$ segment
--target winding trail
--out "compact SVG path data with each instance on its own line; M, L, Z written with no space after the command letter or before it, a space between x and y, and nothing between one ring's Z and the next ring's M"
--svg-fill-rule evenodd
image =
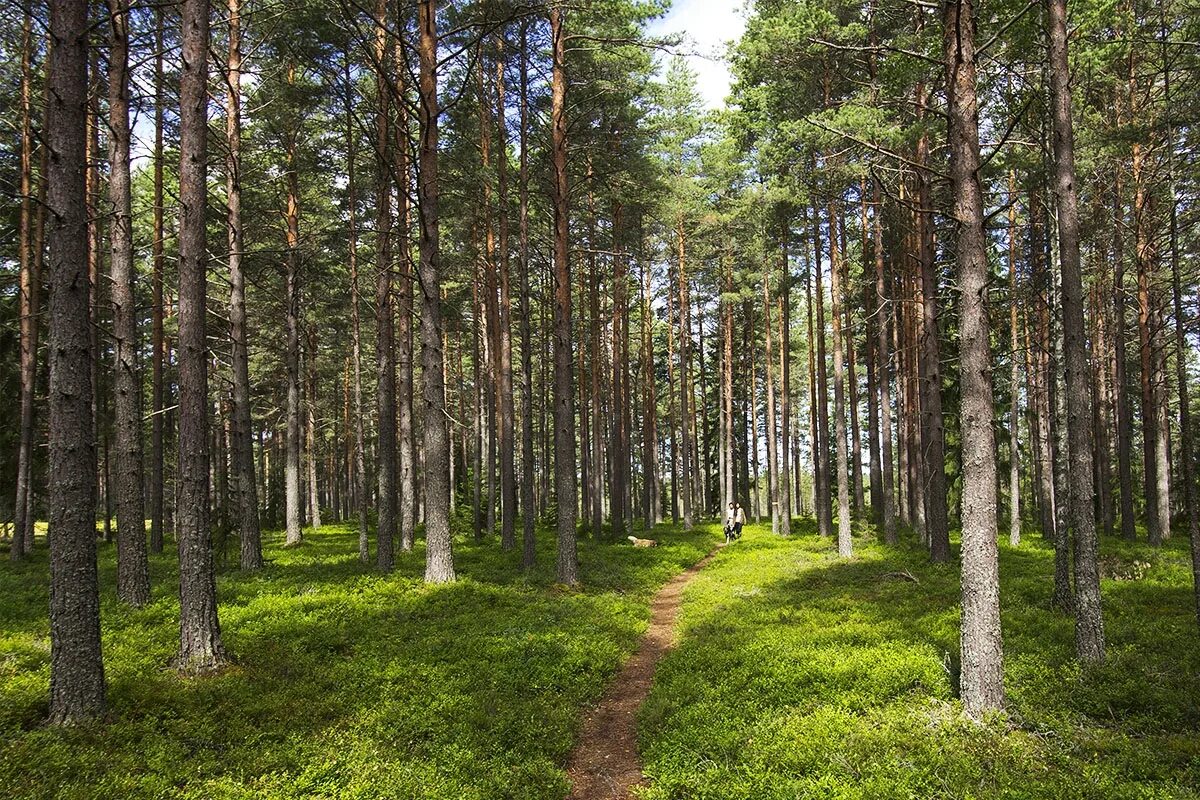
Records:
M627 661L595 707L586 712L579 740L568 763L567 772L572 788L568 800L627 800L633 787L645 784L637 749L636 730L636 713L648 695L658 661L675 645L674 625L680 607L683 589L724 545L719 545L693 565L670 580L656 594L651 603L652 615L649 627L634 655Z

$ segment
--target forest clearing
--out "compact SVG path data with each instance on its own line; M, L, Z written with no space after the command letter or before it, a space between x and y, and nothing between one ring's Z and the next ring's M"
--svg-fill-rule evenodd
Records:
M1200 502L1192 392L1200 349L1199 8L1194 0L745 0L337 0L0 0L0 385L10 399L0 414L0 798L991 798L1200 798Z

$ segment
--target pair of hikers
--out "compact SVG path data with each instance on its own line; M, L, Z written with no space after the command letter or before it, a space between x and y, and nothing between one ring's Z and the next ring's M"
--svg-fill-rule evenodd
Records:
M724 528L725 539L726 545L741 537L742 529L746 521L744 509L735 501L731 501L726 512Z

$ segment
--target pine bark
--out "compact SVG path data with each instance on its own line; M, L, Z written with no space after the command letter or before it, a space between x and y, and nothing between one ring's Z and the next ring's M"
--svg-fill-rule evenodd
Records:
M496 73L497 175L499 245L498 367L499 418L498 425L500 460L501 540L503 549L508 550L515 546L515 529L517 506L517 493L515 447L515 415L512 368L511 303L511 281L509 255L508 141L505 96L505 61L502 36L497 39Z
M949 529L945 467L945 436L941 394L942 386L940 363L938 285L933 238L932 195L928 172L917 170L918 238L918 255L921 289L920 346L918 355L921 419L921 462L925 471L919 477L923 485L925 531L931 558L936 563L945 563L949 558ZM923 165L928 161L928 137L923 135L917 145L917 161ZM918 118L924 117L925 108L924 87L918 89Z
M240 540L240 565L243 570L259 569L263 563L254 463L248 356L248 338L245 299L245 275L242 263L244 240L241 213L241 0L228 0L229 33L226 79L226 140L227 147L226 170L227 220L229 254L231 359L233 376L232 399L232 458L234 474L237 522Z
M190 674L220 668L226 660L218 618L209 511L209 436L206 321L206 272L207 260L205 218L207 191L207 62L209 43L209 0L184 0L182 7L183 46L180 84L179 257L179 451L177 528L180 569L181 639L175 667Z
M377 20L373 53L377 64L375 123L376 152L375 169L376 220L375 306L377 382L376 386L377 424L378 428L376 450L377 501L376 562L379 569L386 572L393 568L396 527L397 464L395 334L392 249L392 182L389 164L390 153L388 50L388 6L386 0L377 0L375 12Z
M1008 252L1010 327L1010 390L1011 394L1009 428L1009 515L1010 521L1009 542L1012 547L1020 546L1022 529L1020 485L1019 409L1020 401L1020 376L1018 306L1018 279L1016 263L1016 196L1015 171L1009 171Z
M164 544L165 514L165 466L164 449L166 429L164 374L166 347L164 331L165 311L164 282L164 113L166 104L164 96L163 31L163 6L155 5L155 14L153 183L152 238L152 308L151 315L152 363L151 387L152 397L150 491L150 550L154 553L162 553Z
M1141 143L1134 143L1132 154L1132 173L1135 189L1134 219L1135 223L1138 307L1138 322L1143 430L1143 469L1146 527L1150 543L1154 546L1161 546L1169 519L1163 520L1161 511L1164 504L1160 495L1160 480L1156 447L1159 437L1158 401L1155 383L1154 349L1157 345L1154 328L1155 324L1151 281L1156 255L1149 229L1152 203L1147 191L1144 164L1145 155Z
M32 57L33 43L32 32L33 16L32 3L27 0L24 6L21 60L21 134L19 178L20 203L18 240L19 280L18 312L20 320L20 420L13 532L10 548L10 559L17 562L32 550L33 538L32 475L35 429L35 401L39 328L40 276L32 238L34 222L32 166L33 144L32 113Z
M521 291L519 296L522 366L522 461L521 504L523 531L523 565L526 570L533 568L536 552L535 528L536 514L534 493L536 470L533 423L534 408L532 359L534 346L530 305L531 289L529 271L530 262L529 245L529 172L528 133L529 129L528 86L528 24L521 25L520 66L519 174L518 178L519 212L518 250Z
M1070 469L1069 474L1069 522L1073 536L1075 636L1077 658L1086 663L1098 663L1104 660L1105 642L1102 617L1094 504L1095 492L1092 453L1094 435L1080 258L1080 228L1075 176L1074 137L1071 113L1070 73L1068 59L1066 0L1049 0L1049 51L1053 109L1053 143L1060 257L1061 263Z
M567 86L563 9L557 4L550 7L552 59L551 104L551 138L552 196L554 227L554 308L553 323L555 431L555 481L558 532L557 580L564 585L576 585L579 579L576 546L575 433L572 385L571 320L571 283L569 253L569 242L566 95Z
M996 473L992 411L993 400L987 305L988 268L981 184L976 85L975 23L973 0L944 0L943 5L943 40L948 94L950 166L954 203L953 216L959 227L956 254L961 294L960 317L962 393L961 404L963 481L962 542L961 698L968 713L977 717L1004 705L1002 640L1000 620L998 555L996 539Z
M850 522L850 501L848 479L848 462L846 420L844 345L843 341L842 314L841 255L835 230L835 221L839 213L834 202L830 202L828 213L830 240L830 264L834 394L838 514L837 542L839 555L845 558L852 556L852 544Z
M49 719L52 724L68 724L100 718L105 710L105 679L102 659L93 495L95 486L90 337L88 321L87 228L84 171L87 62L87 4L81 0L51 0L50 28L53 41L48 64L49 99L47 145L55 156L49 160L47 201L50 209L49 404L50 610L51 663Z
M142 401L136 302L131 200L129 96L129 9L127 0L108 0L110 30L109 77L109 198L111 218L110 241L110 279L113 314L114 358L115 375L112 384L116 434L116 456L118 560L117 593L122 601L135 607L143 606L150 598L142 474Z
M879 386L882 514L883 535L885 544L895 544L896 539L891 407L891 382L888 366L891 361L888 348L889 326L893 322L889 311L891 306L888 300L882 229L882 206L878 182L873 182L873 209L874 268L876 301L877 339L876 363L878 371L877 382Z
M358 519L359 547L359 561L364 564L370 562L368 523L368 496L365 460L365 440L362 383L360 292L358 265L357 189L356 178L357 136L354 125L349 54L347 55L344 72L346 90L344 107L346 126L348 193L348 263L351 287L351 356L353 363L354 445L353 464L353 493Z
M420 230L420 255L419 284L422 297L421 329L423 388L422 409L424 473L423 477L426 536L426 583L452 582L455 577L449 522L450 490L448 467L449 450L442 343L441 279L439 245L438 112L437 81L437 0L422 0L418 6L419 48L419 121L420 127L418 185L418 206Z

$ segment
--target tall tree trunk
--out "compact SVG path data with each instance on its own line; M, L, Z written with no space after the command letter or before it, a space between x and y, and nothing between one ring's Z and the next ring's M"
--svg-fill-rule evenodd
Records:
M164 455L166 411L164 401L164 369L166 358L166 347L164 331L165 308L164 285L164 113L166 105L164 94L164 33L163 6L155 4L153 187L152 232L152 307L151 311L152 365L151 387L152 397L150 487L150 550L155 553L163 552L165 520L165 460Z
M932 200L929 176L925 169L917 170L918 259L920 266L920 294L922 299L919 355L921 426L921 461L925 471L919 477L923 484L925 530L932 560L941 564L949 559L949 530L945 468L944 424L942 410L938 307L938 286L933 237ZM923 134L917 144L917 161L922 164L928 163L928 136ZM925 111L925 95L923 86L918 89L918 117L923 119Z
M377 383L376 389L377 421L377 525L376 560L379 570L390 571L394 564L394 542L396 530L397 461L395 347L395 321L392 274L393 269L391 245L392 229L392 180L389 162L391 151L389 134L388 9L387 0L377 0L375 11L377 22L374 45L374 56L379 73L376 78L375 136L376 140L375 182L376 208L376 276L375 299Z
M658 400L656 390L652 310L652 299L653 295L651 267L646 257L640 258L642 285L641 301L643 402L642 407L642 457L644 530L648 531L661 520L661 510L658 481L659 469L657 456L658 450L657 415Z
M519 198L519 242L518 246L521 290L519 300L522 360L523 403L522 416L522 481L523 565L527 570L533 567L535 556L535 526L536 514L534 492L536 469L533 438L533 399L532 362L534 345L531 327L529 264L529 237L528 92L528 77L529 55L527 41L528 23L522 23L521 30L520 63Z
M351 68L351 61L347 54L344 68L345 90L345 104L344 108L346 125L348 192L348 262L351 286L351 337L354 378L354 416L353 494L358 517L359 557L361 563L369 563L368 496L365 462L365 449L364 414L362 393L360 293L358 266L358 247L356 172L357 136L354 126Z
M629 430L627 426L628 401L626 389L628 371L627 350L624 344L628 312L628 284L627 267L624 253L622 204L614 199L612 210L613 285L612 290L612 384L611 388L612 408L612 428L610 496L610 517L613 537L619 539L625 535L625 518L629 489Z
M1174 124L1171 116L1174 112L1171 99L1171 68L1167 54L1167 37L1165 30L1162 39L1164 91L1167 125L1167 154L1170 186L1169 231L1173 309L1175 321L1176 374L1179 408L1181 477L1184 485L1184 511L1192 556L1197 617L1200 621L1200 512L1195 484L1195 466L1191 423L1187 366L1188 347L1186 336L1188 321L1182 301L1178 223L1178 206ZM1164 17L1165 29L1165 10L1160 6L1160 12Z
M288 136L286 161L286 199L285 216L286 226L285 281L285 325L287 380L285 479L286 544L291 547L300 544L302 538L301 445L300 345L299 226L299 186L296 159L295 132ZM289 65L289 75L294 75L295 65Z
M1158 428L1157 399L1154 382L1154 349L1156 344L1153 327L1152 271L1156 255L1150 229L1153 201L1148 195L1144 170L1144 153L1142 143L1134 143L1132 155L1132 174L1135 187L1134 215L1138 274L1138 326L1140 350L1142 416L1143 422L1143 467L1146 526L1150 543L1155 546L1161 545L1169 519L1162 519L1162 507L1156 447L1159 437Z
M233 402L232 457L236 486L237 524L240 540L240 565L243 570L259 569L263 564L254 464L245 298L245 277L242 261L244 246L241 212L241 42L240 18L241 0L228 0L229 34L226 79L227 100L226 109L227 158L226 163L227 223L229 248L231 357L233 377L232 398Z
M686 531L693 527L693 480L691 426L694 421L689 383L691 368L690 348L691 336L688 306L687 276L685 254L684 218L681 214L677 220L678 264L677 270L679 299L678 317L679 321L679 376L681 449L680 482L679 491L682 497L683 526Z
M129 9L127 0L108 0L110 24L109 83L109 158L110 164L109 199L111 206L110 269L113 315L115 378L113 385L116 437L118 552L118 596L124 602L139 608L150 599L142 476L142 403L134 271L130 171L129 76Z
M33 133L32 126L32 90L33 10L31 0L25 0L23 17L21 68L21 101L20 202L18 243L19 253L20 380L20 422L13 534L10 550L11 561L21 560L32 548L33 536L32 475L35 429L34 402L37 374L37 343L39 331L38 312L40 288L40 275L33 249L32 230L34 224L32 170Z
M590 393L590 433L591 455L589 492L592 536L598 541L603 539L604 454L603 449L603 426L605 417L602 406L602 378L603 370L602 337L600 315L600 287L601 279L597 266L597 217L595 204L594 173L589 159L587 168L589 219L588 248L588 278L589 334L588 366Z
M772 320L771 311L772 303L769 290L770 272L764 270L762 282L764 318L765 362L764 390L766 406L766 442L767 446L768 498L772 523L772 533L778 534L780 530L779 481L775 392L775 383L773 375Z
M722 341L723 351L720 365L721 371L721 433L722 439L719 463L721 471L721 506L722 510L735 500L733 453L734 449L733 438L733 310L732 306L733 286L732 265L729 260L729 253L724 253L722 259L723 287L724 296L720 297Z
M1127 375L1125 294L1124 277L1124 237L1122 231L1124 220L1120 174L1118 170L1113 183L1113 275L1112 298L1114 313L1112 331L1114 350L1115 375L1116 427L1121 527L1122 536L1131 542L1136 537L1132 468L1132 423L1129 405L1130 394Z
M307 453L308 514L311 526L318 529L322 524L320 509L320 494L318 484L318 466L320 459L317 446L316 423L317 388L316 363L318 349L315 328L309 327L308 331L305 363L306 371L305 404L305 449Z
M511 309L511 288L509 262L508 181L508 141L506 117L504 74L505 64L503 35L497 38L496 80L497 133L498 137L497 170L499 245L499 306L498 310L499 370L498 382L499 398L499 432L501 503L501 541L503 549L508 550L515 546L515 528L517 504L515 453L515 418L512 370Z
M879 427L880 409L878 405L880 362L876 354L878 341L872 326L880 324L883 314L872 313L871 295L874 284L872 273L871 248L866 180L865 175L860 181L860 222L862 285L861 303L867 321L864 333L867 388L869 479L869 496L872 519L877 525L882 522L882 476Z
M791 423L790 399L791 391L790 373L791 349L790 344L791 278L788 248L791 230L785 211L780 216L781 255L780 276L780 314L779 318L780 336L780 417L781 439L780 455L778 467L780 476L779 501L782 513L780 529L780 536L790 536L792 509L792 483L789 470Z
M395 58L401 86L401 98L397 104L398 120L394 133L399 232L397 239L399 249L398 294L395 310L399 311L398 330L395 336L399 372L397 389L398 421L398 523L401 551L406 552L413 550L417 517L417 452L415 443L413 411L414 381L413 363L414 357L413 319L414 315L414 270L410 238L411 227L409 194L410 180L409 144L410 140L407 99L408 71L402 44L398 39L395 48Z
M1010 389L1011 395L1009 429L1009 501L1010 523L1009 542L1012 547L1020 546L1022 529L1020 489L1019 407L1020 393L1019 329L1018 320L1018 279L1016 263L1016 193L1015 170L1009 170L1008 254L1010 325Z
M1053 105L1055 177L1062 284L1070 471L1069 520L1072 529L1075 577L1074 597L1076 654L1085 663L1103 662L1105 647L1097 554L1098 547L1095 518L1092 448L1094 436L1080 259L1078 200L1075 185L1074 140L1071 112L1070 76L1068 60L1066 0L1049 0L1049 55Z
M422 295L421 327L423 382L424 482L426 542L425 582L442 583L455 580L449 521L450 490L447 459L449 448L443 367L439 236L438 129L436 0L421 0L418 8L420 123L418 202L420 229L420 261L419 284Z
M842 289L842 306L844 313L843 341L846 357L847 383L847 398L850 426L850 456L849 461L852 497L855 512L861 514L864 508L864 489L862 471L861 430L859 414L859 395L856 356L854 338L853 303L849 302L852 292L850 280L844 216L839 202L838 207L837 225L842 257L842 274L840 278Z
M827 357L825 334L826 319L825 314L819 208L813 205L813 294L808 303L811 308L815 298L816 322L815 334L817 403L816 408L816 434L813 438L814 503L819 535L824 536L833 536L832 494L829 475L829 438ZM835 415L840 412L835 399ZM809 347L813 348L813 337L810 336Z
M1002 640L1000 618L995 488L996 478L992 408L993 400L987 300L988 268L981 183L976 86L975 26L973 0L945 0L943 7L943 38L949 105L949 140L954 220L958 222L957 261L961 293L960 332L962 447L963 477L962 552L961 695L967 712L976 717L1004 705Z
M219 626L209 516L209 470L206 314L206 233L205 229L207 134L207 60L209 45L209 0L184 0L182 7L183 46L180 84L179 261L179 482L177 522L180 569L181 637L176 667L190 673L216 669L226 662Z
M571 328L571 287L569 247L567 148L565 37L563 27L563 9L557 4L550 7L552 58L551 158L553 175L552 194L554 225L554 344L555 462L558 538L557 579L561 584L574 585L579 581L576 545L575 431L572 387Z
M87 230L84 167L87 90L87 4L79 0L53 0L50 4L52 46L48 66L49 97L47 145L56 156L49 161L47 201L50 209L49 396L49 470L54 477L49 484L51 589L50 598L51 667L49 719L52 724L68 724L100 718L105 712L105 682L101 646L93 493L95 485L90 333L88 319Z
M841 257L835 227L835 221L840 213L836 203L831 201L828 208L832 317L836 455L838 511L837 543L840 557L852 556L852 544L850 522L850 502L848 480L848 463L845 398L844 351L842 321Z
M890 319L889 314L890 305L887 294L882 227L882 205L878 181L873 183L873 229L877 332L877 350L876 354L880 403L882 521L885 544L895 544L896 536L893 475L891 405L891 383L888 366L890 362L888 344Z

